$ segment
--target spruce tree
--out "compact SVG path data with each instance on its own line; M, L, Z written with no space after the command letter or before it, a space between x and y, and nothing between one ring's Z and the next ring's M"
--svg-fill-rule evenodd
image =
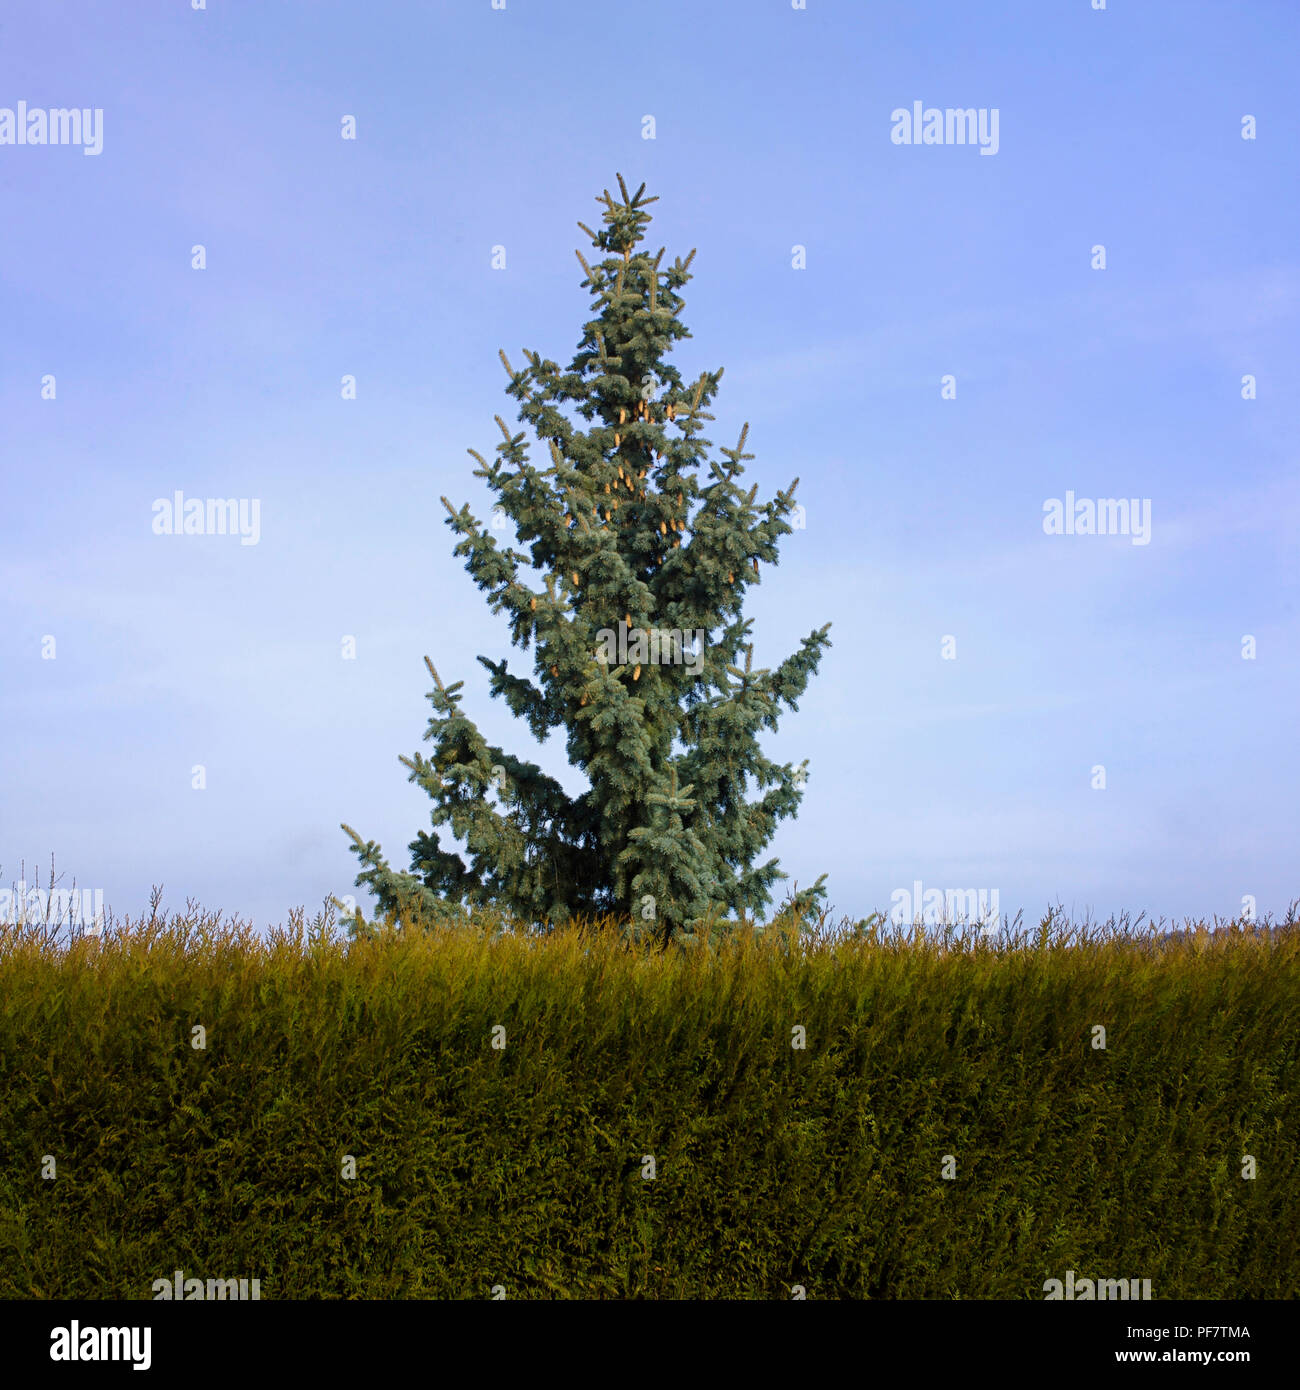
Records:
M570 763L584 773L590 789L573 799L535 764L488 744L460 707L462 680L445 686L429 658L432 755L401 759L434 802L432 818L465 844L469 862L424 831L411 843L411 872L390 869L377 846L344 825L381 912L419 910L426 920L464 919L465 908L483 906L536 925L612 914L663 938L725 927L732 913L751 918L769 904L779 862L753 863L781 820L797 812L808 765L777 765L761 754L757 734L777 728L781 702L794 710L829 641L827 623L774 670L755 668L743 595L776 560L798 481L763 505L740 486L748 424L703 482L697 474L710 442L699 434L724 371L706 372L689 388L667 359L675 341L691 336L679 318L694 252L666 268L637 247L650 220L644 183L631 198L620 174L621 203L605 192L602 232L578 223L596 251L591 263L576 251L595 308L568 371L530 351L521 370L500 353L519 416L548 447L550 467L530 464L525 438L496 417L503 436L492 464L469 450L522 547L504 549L471 512L441 499L471 577L509 621L512 644L534 649L532 679L480 655L492 688L538 740L563 727ZM824 875L789 901L800 915L825 895Z

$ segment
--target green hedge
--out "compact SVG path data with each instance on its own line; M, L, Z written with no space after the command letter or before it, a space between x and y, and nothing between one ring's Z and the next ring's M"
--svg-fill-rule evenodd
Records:
M821 947L746 936L718 951L629 947L612 935L566 931L535 939L482 931L382 932L347 942L275 931L272 941L158 923L53 950L9 935L0 944L0 1297L151 1299L156 1279L259 1278L261 1298L792 1298L1042 1299L1048 1279L1150 1279L1153 1298L1282 1298L1300 1290L1300 951L1295 940L1200 942L1153 954L1122 943L958 948L851 940Z

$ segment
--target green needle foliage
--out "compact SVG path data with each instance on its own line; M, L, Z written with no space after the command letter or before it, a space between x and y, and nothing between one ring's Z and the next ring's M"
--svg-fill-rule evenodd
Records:
M411 873L393 871L375 845L344 825L363 867L356 882L373 890L383 913L460 921L469 906L490 907L532 924L619 915L651 937L714 937L731 925L726 918L763 909L781 872L776 859L754 864L780 820L797 812L807 768L774 764L758 749L759 730L776 730L782 703L794 710L829 641L827 623L776 669L755 669L742 600L764 564L774 565L798 481L763 505L740 485L748 426L703 479L697 473L710 442L698 435L724 371L706 372L690 387L666 360L676 340L690 336L678 316L693 251L666 269L637 246L650 219L643 186L630 198L620 174L621 203L605 192L602 232L580 225L602 258L592 265L577 251L596 308L567 372L532 351L519 371L500 353L520 416L548 447L551 466L541 471L528 461L525 439L496 417L504 438L491 465L469 449L525 550L503 549L469 510L442 500L468 571L496 612L509 613L512 643L535 651L532 679L484 657L492 689L541 741L562 726L569 759L591 786L575 799L536 765L488 744L460 707L462 681L445 686L431 662L430 755L401 759L435 803L431 819L465 844L469 862L424 831L411 843ZM788 902L797 918L824 896L823 876ZM563 407L588 424L579 429Z

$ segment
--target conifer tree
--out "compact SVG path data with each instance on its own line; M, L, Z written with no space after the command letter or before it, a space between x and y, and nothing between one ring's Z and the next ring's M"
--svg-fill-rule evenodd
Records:
M507 612L513 645L533 649L532 679L482 656L492 690L539 740L563 727L569 762L584 773L590 789L574 798L535 764L488 744L461 708L463 680L445 686L428 657L433 712L425 737L433 752L401 759L435 804L431 819L465 843L468 863L433 832L416 835L409 874L390 869L377 846L344 825L381 911L419 909L427 920L463 919L466 907L484 906L538 924L612 914L668 939L766 908L781 871L776 860L753 863L781 820L797 812L808 765L776 765L759 751L758 732L777 728L781 702L794 710L829 641L827 623L774 670L755 668L742 599L765 565L774 565L798 481L763 505L740 485L748 426L702 480L697 474L710 443L699 434L724 371L705 372L689 387L666 358L677 340L691 336L678 317L694 251L666 268L638 247L650 218L644 183L631 198L620 174L621 203L604 192L603 231L578 224L598 254L575 253L596 306L568 370L530 351L521 370L500 353L519 416L547 447L550 467L530 463L525 438L496 417L503 439L491 464L469 449L523 550L503 547L469 510L441 499L468 571L496 613ZM790 908L803 912L824 896L824 873L812 887L791 895Z

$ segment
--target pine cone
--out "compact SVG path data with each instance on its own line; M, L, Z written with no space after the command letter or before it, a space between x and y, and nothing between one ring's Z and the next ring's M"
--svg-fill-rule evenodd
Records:
M641 666L637 665L634 671L633 677L634 681L639 680L639 676L641 672Z

